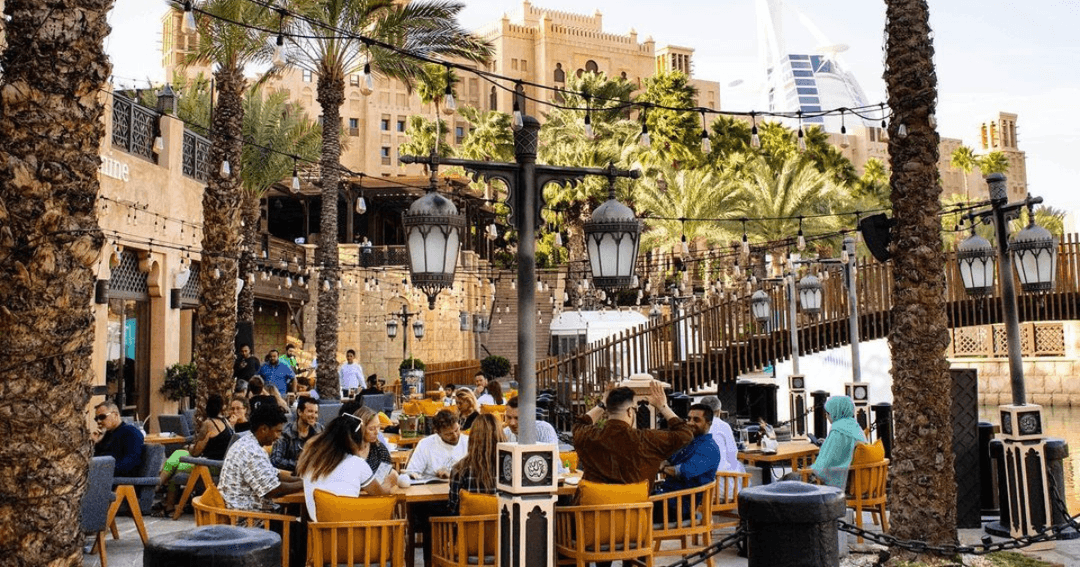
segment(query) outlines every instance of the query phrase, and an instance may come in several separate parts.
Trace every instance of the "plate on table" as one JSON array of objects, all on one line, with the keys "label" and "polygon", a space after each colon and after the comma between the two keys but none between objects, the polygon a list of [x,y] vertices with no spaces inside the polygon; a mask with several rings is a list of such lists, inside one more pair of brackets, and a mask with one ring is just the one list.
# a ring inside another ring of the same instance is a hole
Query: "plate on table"
[{"label": "plate on table", "polygon": [[575,486],[579,484],[581,477],[579,476],[567,476],[562,479],[565,484],[571,486]]}]

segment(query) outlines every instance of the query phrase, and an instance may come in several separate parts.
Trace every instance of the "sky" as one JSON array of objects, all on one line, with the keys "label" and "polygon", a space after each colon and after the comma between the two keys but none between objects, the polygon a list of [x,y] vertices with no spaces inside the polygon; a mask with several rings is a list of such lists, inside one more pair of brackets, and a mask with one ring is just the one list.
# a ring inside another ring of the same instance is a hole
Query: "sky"
[{"label": "sky", "polygon": [[[1080,97],[1080,43],[1074,42],[1073,33],[1080,25],[1080,3],[1075,0],[980,0],[929,0],[939,97],[936,115],[940,134],[976,148],[979,125],[1003,111],[1018,114],[1017,136],[1020,149],[1026,152],[1029,194],[1043,197],[1048,206],[1073,212],[1080,210],[1080,155]],[[622,33],[635,29],[641,40],[651,35],[659,46],[670,44],[694,48],[693,73],[696,78],[720,82],[722,110],[754,111],[760,68],[757,58],[756,10],[753,0],[682,0],[671,4],[647,0],[535,0],[536,7],[585,14],[601,11],[605,32]],[[885,6],[882,0],[803,0],[789,3],[810,18],[831,42],[849,45],[841,60],[860,82],[871,104],[886,101],[883,79]],[[163,80],[160,49],[160,19],[166,4],[158,0],[117,0],[110,21],[113,31],[106,43],[118,85]],[[460,21],[468,29],[474,29],[521,8],[521,2],[502,0],[467,0]],[[820,45],[790,11],[783,21],[788,52],[808,52]]]}]

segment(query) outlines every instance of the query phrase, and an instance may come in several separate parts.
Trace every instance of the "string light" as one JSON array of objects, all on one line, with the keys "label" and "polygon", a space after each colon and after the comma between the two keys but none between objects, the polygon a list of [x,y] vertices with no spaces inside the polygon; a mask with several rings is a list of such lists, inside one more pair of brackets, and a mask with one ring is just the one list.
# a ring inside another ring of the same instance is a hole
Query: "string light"
[{"label": "string light", "polygon": [[842,108],[840,115],[842,124],[840,131],[842,136],[840,144],[842,148],[846,148],[850,146],[850,141],[849,137],[847,133],[845,122],[845,113]]},{"label": "string light", "polygon": [[359,88],[362,95],[367,96],[373,93],[374,89],[374,84],[371,69],[370,60],[364,64],[363,75]]},{"label": "string light", "polygon": [[701,145],[701,150],[703,154],[710,154],[712,150],[711,142],[708,133],[706,112],[702,111],[702,122]]},{"label": "string light", "polygon": [[642,147],[648,148],[652,145],[647,123],[647,107],[643,107],[641,113],[641,132],[639,138],[639,142]]},{"label": "string light", "polygon": [[279,10],[279,28],[275,46],[272,58],[272,65],[275,67],[280,67],[284,66],[286,62],[284,46],[283,21],[285,14],[285,10]]},{"label": "string light", "polygon": [[294,159],[293,173],[290,187],[292,194],[298,194],[301,188],[301,184],[300,179],[298,175],[296,160]]},{"label": "string light", "polygon": [[154,154],[161,154],[164,150],[164,145],[163,138],[159,133],[155,138],[153,144],[152,150]]},{"label": "string light", "polygon": [[751,147],[756,149],[760,148],[761,144],[760,138],[758,133],[758,129],[756,123],[756,112],[751,111],[750,115],[752,120],[751,137]]},{"label": "string light", "polygon": [[219,175],[224,178],[227,178],[231,176],[231,167],[228,159],[224,159],[221,164],[219,171]]},{"label": "string light", "polygon": [[797,112],[798,116],[798,131],[797,135],[798,143],[798,150],[801,152],[805,152],[807,148],[803,126],[802,115],[802,109]]},{"label": "string light", "polygon": [[584,96],[586,107],[584,122],[585,134],[587,138],[592,139],[594,136],[594,131],[591,122],[591,118],[590,101],[591,97],[587,92]]},{"label": "string light", "polygon": [[806,243],[803,231],[803,218],[801,215],[799,218],[799,226],[797,238],[797,249],[802,252],[805,249]]},{"label": "string light", "polygon": [[451,67],[447,64],[446,69],[446,78],[447,82],[445,87],[444,100],[442,110],[443,114],[448,115],[455,114],[457,107],[452,88],[453,82]]},{"label": "string light", "polygon": [[186,34],[191,34],[196,32],[196,24],[192,8],[192,2],[189,0],[185,0],[183,7],[184,13],[182,18],[181,31]]},{"label": "string light", "polygon": [[357,198],[355,207],[355,211],[359,214],[363,214],[367,211],[367,207],[366,202],[362,195]]},{"label": "string light", "polygon": [[898,128],[897,131],[897,136],[902,139],[907,137],[908,133],[905,124],[901,123]]},{"label": "string light", "polygon": [[513,99],[512,110],[512,119],[511,126],[514,131],[517,131],[524,127],[523,115],[518,94],[519,90],[523,88],[520,82],[518,82]]}]

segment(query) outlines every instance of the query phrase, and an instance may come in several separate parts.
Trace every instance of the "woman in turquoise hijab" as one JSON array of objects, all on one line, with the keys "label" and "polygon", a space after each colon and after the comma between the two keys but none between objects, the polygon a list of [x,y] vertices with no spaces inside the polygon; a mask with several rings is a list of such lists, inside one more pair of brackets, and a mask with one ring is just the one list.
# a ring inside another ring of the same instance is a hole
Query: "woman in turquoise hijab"
[{"label": "woman in turquoise hijab", "polygon": [[830,432],[822,445],[815,461],[811,466],[815,473],[825,484],[843,489],[846,483],[847,474],[855,447],[859,443],[865,443],[866,439],[862,429],[854,417],[855,409],[853,401],[848,396],[832,396],[826,402],[824,406],[831,424]]}]

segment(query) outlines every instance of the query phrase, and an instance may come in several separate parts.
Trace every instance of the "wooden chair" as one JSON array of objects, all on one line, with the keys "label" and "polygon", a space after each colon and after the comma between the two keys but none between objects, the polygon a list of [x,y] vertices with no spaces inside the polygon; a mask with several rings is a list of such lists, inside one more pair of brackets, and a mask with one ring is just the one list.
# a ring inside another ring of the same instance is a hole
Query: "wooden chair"
[{"label": "wooden chair", "polygon": [[173,513],[172,519],[177,520],[182,514],[189,500],[200,483],[203,485],[204,489],[215,485],[214,471],[219,471],[225,461],[184,456],[180,458],[180,462],[193,464],[192,468],[188,473],[184,489]]},{"label": "wooden chair", "polygon": [[[888,520],[886,512],[887,494],[886,489],[887,483],[889,459],[884,459],[878,462],[853,465],[849,470],[846,494],[846,506],[855,510],[855,523],[861,529],[863,525],[862,516],[864,507],[870,511],[875,525],[880,525],[883,532],[888,532]],[[861,536],[857,541],[862,542]]]},{"label": "wooden chair", "polygon": [[432,562],[435,567],[493,567],[497,566],[498,546],[498,514],[448,517],[431,517],[432,539]]},{"label": "wooden chair", "polygon": [[[715,481],[699,487],[653,495],[648,499],[655,507],[653,529],[654,556],[678,555],[682,556],[709,546],[712,542],[712,524],[714,493],[716,488]],[[661,544],[668,540],[677,540],[681,542],[681,547],[662,551]],[[708,567],[714,567],[714,561],[711,555],[708,559]]]},{"label": "wooden chair", "polygon": [[712,511],[713,515],[713,529],[739,526],[738,508],[738,496],[741,491],[749,486],[751,474],[731,471],[721,471],[716,474],[716,479]]},{"label": "wooden chair", "polygon": [[653,538],[652,523],[653,505],[650,501],[641,503],[583,506],[557,507],[555,543],[558,564],[585,567],[587,563],[636,560],[640,559],[646,567],[653,567]]},{"label": "wooden chair", "polygon": [[289,551],[290,533],[294,525],[299,526],[300,518],[290,515],[256,511],[229,509],[223,498],[215,486],[209,485],[203,494],[195,498],[192,503],[195,510],[195,520],[197,526],[211,525],[231,525],[245,527],[261,528],[271,530],[271,522],[277,522],[281,524],[282,552],[282,567],[289,567]]},{"label": "wooden chair", "polygon": [[[845,491],[846,507],[855,509],[855,525],[861,529],[863,525],[863,508],[871,512],[873,524],[881,526],[883,532],[888,532],[888,519],[886,514],[888,469],[889,459],[884,459],[880,461],[854,465],[849,468],[847,483]],[[800,473],[804,482],[810,482],[813,469],[801,469]],[[857,542],[862,543],[864,538],[859,537]]]},{"label": "wooden chair", "polygon": [[308,565],[318,567],[333,565],[367,566],[372,565],[399,567],[405,566],[405,532],[407,520],[403,519],[374,521],[320,522],[308,522]]}]

